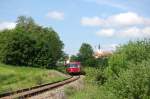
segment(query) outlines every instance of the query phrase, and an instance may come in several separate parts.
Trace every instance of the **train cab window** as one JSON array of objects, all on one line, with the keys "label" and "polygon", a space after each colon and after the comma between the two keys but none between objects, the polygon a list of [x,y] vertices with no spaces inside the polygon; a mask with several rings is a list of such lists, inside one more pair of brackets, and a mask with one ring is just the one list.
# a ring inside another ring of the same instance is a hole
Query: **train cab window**
[{"label": "train cab window", "polygon": [[79,68],[79,65],[77,64],[69,64],[69,68]]}]

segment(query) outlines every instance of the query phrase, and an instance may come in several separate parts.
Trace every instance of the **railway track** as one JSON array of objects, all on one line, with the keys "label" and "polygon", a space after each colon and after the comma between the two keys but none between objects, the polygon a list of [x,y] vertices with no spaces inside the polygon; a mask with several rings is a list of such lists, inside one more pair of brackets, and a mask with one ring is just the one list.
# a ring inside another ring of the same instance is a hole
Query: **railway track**
[{"label": "railway track", "polygon": [[72,82],[80,78],[80,76],[73,76],[69,78],[62,81],[54,82],[55,83],[50,83],[46,84],[33,87],[20,90],[15,91],[2,94],[0,94],[0,99],[17,99],[15,98],[19,99],[17,98],[21,99],[25,99],[25,98],[33,96],[44,92],[49,90],[57,88],[64,85]]}]

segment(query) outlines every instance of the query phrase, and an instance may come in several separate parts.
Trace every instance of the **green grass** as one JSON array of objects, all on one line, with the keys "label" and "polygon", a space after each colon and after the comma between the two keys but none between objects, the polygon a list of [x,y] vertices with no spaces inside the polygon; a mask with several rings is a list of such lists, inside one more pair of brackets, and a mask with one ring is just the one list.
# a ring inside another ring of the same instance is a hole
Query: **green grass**
[{"label": "green grass", "polygon": [[[95,69],[96,68],[92,68],[88,67],[90,68],[85,68],[86,75],[84,80],[84,84],[85,84],[83,89],[79,90],[72,90],[74,91],[70,94],[67,94],[68,98],[71,99],[103,99],[100,93],[101,93],[100,86],[99,87],[97,83],[99,82],[95,82],[96,77],[93,75],[97,75],[95,74],[99,73],[99,70]],[[68,93],[68,89],[66,89],[67,91]]]},{"label": "green grass", "polygon": [[3,93],[11,91],[14,91],[19,89],[33,87],[31,86],[41,85],[41,84],[53,82],[65,79],[66,78],[61,76],[55,72],[53,71],[55,70],[42,69],[29,67],[9,66],[11,65],[0,64],[0,94]]},{"label": "green grass", "polygon": [[74,92],[72,95],[69,95],[69,99],[100,99],[99,95],[99,91],[101,91],[97,88],[99,87],[88,83],[86,83],[84,89]]},{"label": "green grass", "polygon": [[58,66],[57,66],[56,70],[65,74],[69,74],[66,72],[66,66],[62,65]]}]

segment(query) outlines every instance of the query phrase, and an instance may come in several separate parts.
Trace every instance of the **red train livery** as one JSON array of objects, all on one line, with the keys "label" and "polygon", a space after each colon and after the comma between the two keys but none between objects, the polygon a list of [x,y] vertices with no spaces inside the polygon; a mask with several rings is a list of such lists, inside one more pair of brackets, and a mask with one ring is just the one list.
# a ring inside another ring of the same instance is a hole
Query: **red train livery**
[{"label": "red train livery", "polygon": [[69,62],[71,63],[67,64],[67,67],[66,71],[70,74],[77,74],[81,73],[81,66],[80,62]]}]

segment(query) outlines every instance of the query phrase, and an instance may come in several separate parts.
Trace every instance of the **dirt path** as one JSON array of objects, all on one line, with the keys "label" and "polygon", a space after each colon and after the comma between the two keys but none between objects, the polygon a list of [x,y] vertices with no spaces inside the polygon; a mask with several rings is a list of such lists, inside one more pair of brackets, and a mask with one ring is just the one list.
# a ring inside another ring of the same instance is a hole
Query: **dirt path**
[{"label": "dirt path", "polygon": [[83,82],[84,76],[80,76],[80,79],[77,80],[73,82],[66,85],[60,87],[53,90],[47,91],[41,94],[39,94],[35,96],[33,96],[27,99],[67,99],[67,96],[65,94],[65,89],[69,87],[79,90],[83,88],[84,86],[84,80]]}]

